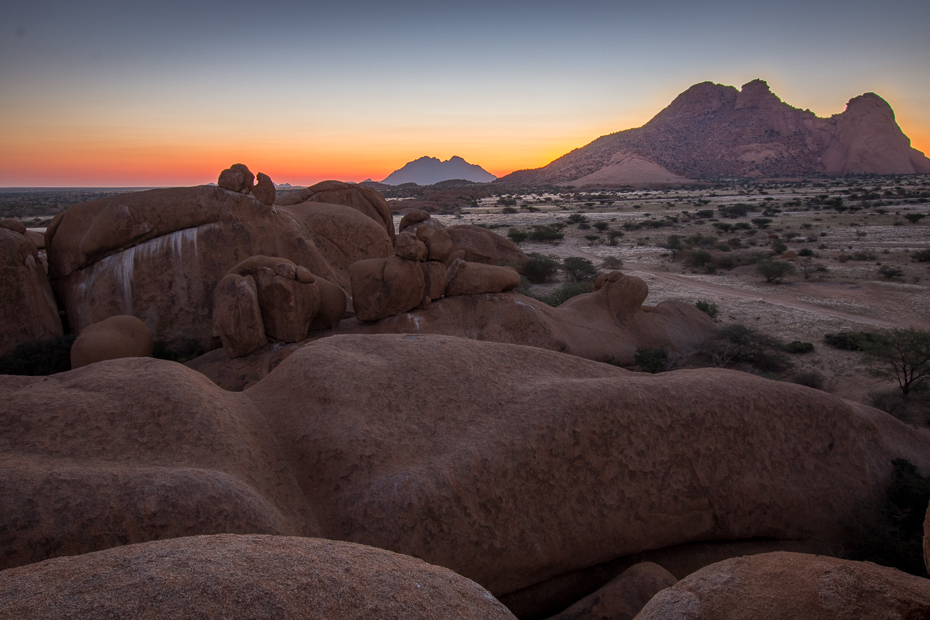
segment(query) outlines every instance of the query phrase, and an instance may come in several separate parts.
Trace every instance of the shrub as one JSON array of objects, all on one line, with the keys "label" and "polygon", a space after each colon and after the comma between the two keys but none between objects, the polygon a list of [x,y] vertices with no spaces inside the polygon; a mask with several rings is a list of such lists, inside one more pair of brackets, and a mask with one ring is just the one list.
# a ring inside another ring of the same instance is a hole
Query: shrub
[{"label": "shrub", "polygon": [[597,276],[597,270],[592,261],[586,258],[585,257],[566,257],[563,261],[562,268],[568,280],[575,282],[592,279]]},{"label": "shrub", "polygon": [[871,366],[875,375],[896,380],[905,400],[911,391],[919,387],[930,378],[930,331],[920,330],[912,328],[895,328],[877,333],[872,340],[862,344],[865,361]]},{"label": "shrub", "polygon": [[850,255],[850,259],[856,261],[872,261],[876,260],[877,256],[875,253],[868,251],[859,251]]},{"label": "shrub", "polygon": [[712,336],[699,345],[697,354],[707,359],[713,366],[724,367],[737,363],[747,364],[760,371],[775,372],[787,369],[792,364],[781,351],[784,345],[776,339],[755,329],[739,324],[730,324],[722,327]]},{"label": "shrub", "polygon": [[768,218],[755,218],[750,221],[754,224],[760,229],[765,229],[771,224],[772,220]]},{"label": "shrub", "polygon": [[879,270],[879,274],[883,276],[888,279],[903,277],[905,273],[901,269],[893,267],[889,265],[883,265]]},{"label": "shrub", "polygon": [[702,250],[691,250],[685,255],[684,264],[685,266],[693,268],[700,268],[711,263],[712,257],[709,252]]},{"label": "shrub", "polygon": [[530,238],[535,241],[548,242],[554,242],[564,238],[564,234],[560,232],[551,226],[540,225],[534,227],[533,231],[530,234]]},{"label": "shrub", "polygon": [[696,308],[701,311],[705,313],[713,319],[716,319],[718,312],[718,307],[715,303],[702,300],[700,300],[695,303]]},{"label": "shrub", "polygon": [[502,213],[509,214],[518,213],[518,211],[516,208],[509,206],[502,208]]},{"label": "shrub", "polygon": [[593,224],[594,228],[601,232],[606,232],[609,227],[609,223],[602,221],[600,221]]},{"label": "shrub", "polygon": [[525,271],[526,275],[530,282],[537,284],[548,282],[552,278],[553,278],[561,266],[560,260],[554,256],[537,253],[530,253],[526,264]]},{"label": "shrub", "polygon": [[783,261],[765,260],[757,264],[756,270],[758,274],[763,276],[768,283],[780,283],[784,277],[795,272],[795,268],[789,263]]},{"label": "shrub", "polygon": [[621,269],[623,265],[623,261],[618,257],[612,256],[608,256],[603,259],[602,264],[602,268],[610,270],[617,270]]},{"label": "shrub", "polygon": [[806,354],[814,351],[814,344],[808,342],[794,341],[786,344],[781,349],[788,353],[797,354]]},{"label": "shrub", "polygon": [[802,257],[813,257],[814,255],[814,251],[809,248],[804,248],[800,250],[799,249],[798,255]]},{"label": "shrub", "polygon": [[669,365],[669,351],[665,348],[637,348],[634,355],[634,364],[643,371],[655,374],[667,370]]},{"label": "shrub", "polygon": [[921,251],[917,251],[912,254],[912,258],[914,261],[925,262],[930,262],[930,250],[923,250]]},{"label": "shrub", "polygon": [[76,336],[68,335],[21,344],[0,357],[0,374],[35,376],[43,376],[71,370],[70,351]]},{"label": "shrub", "polygon": [[609,232],[610,246],[616,246],[618,242],[617,240],[625,235],[622,231],[614,230],[610,230]]},{"label": "shrub", "polygon": [[927,574],[923,558],[923,522],[930,496],[930,478],[921,476],[915,465],[904,459],[894,459],[891,483],[882,501],[873,509],[872,514],[859,525],[859,533],[852,554],[852,559],[888,566],[926,578]]},{"label": "shrub", "polygon": [[904,216],[907,220],[913,224],[915,224],[925,217],[925,214],[919,213],[909,213]]},{"label": "shrub", "polygon": [[831,347],[843,350],[860,351],[864,350],[864,345],[872,342],[876,339],[874,334],[865,332],[856,332],[849,331],[845,332],[829,333],[824,335],[824,342]]},{"label": "shrub", "polygon": [[564,284],[547,295],[536,298],[552,307],[557,307],[566,301],[579,295],[589,293],[593,291],[593,282],[589,280],[586,281],[570,282]]},{"label": "shrub", "polygon": [[595,242],[599,240],[601,236],[594,234],[590,234],[592,235],[585,235],[585,239],[589,241],[590,242]]},{"label": "shrub", "polygon": [[524,241],[529,237],[529,233],[516,229],[509,229],[507,236],[515,243],[520,243]]}]

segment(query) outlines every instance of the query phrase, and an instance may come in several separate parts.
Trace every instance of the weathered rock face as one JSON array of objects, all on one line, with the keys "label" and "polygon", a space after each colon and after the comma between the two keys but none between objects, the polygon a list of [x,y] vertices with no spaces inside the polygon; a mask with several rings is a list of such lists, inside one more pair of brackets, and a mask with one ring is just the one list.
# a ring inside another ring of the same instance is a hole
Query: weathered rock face
[{"label": "weathered rock face", "polygon": [[450,571],[413,558],[361,545],[316,539],[279,536],[246,536],[225,534],[182,538],[134,545],[79,556],[56,559],[0,573],[0,606],[9,617],[33,618],[92,617],[161,618],[195,617],[204,619],[292,617],[331,620],[379,618],[403,620],[448,618],[513,619],[513,615],[478,585]]},{"label": "weathered rock face", "polygon": [[514,289],[521,284],[520,276],[513,268],[465,262],[457,259],[450,266],[448,272],[448,283],[446,289],[446,295],[450,296],[461,295],[471,295],[487,293],[496,293]]},{"label": "weathered rock face", "polygon": [[500,595],[581,567],[642,551],[698,540],[839,538],[839,524],[867,498],[880,496],[891,474],[891,457],[903,455],[923,468],[930,466],[926,437],[883,413],[846,402],[819,391],[721,370],[702,370],[646,375],[536,349],[434,336],[326,337],[298,350],[246,394],[266,413],[275,436],[290,439],[283,451],[291,463],[313,463],[312,469],[295,468],[296,480],[316,512],[324,536],[391,549],[449,567]]},{"label": "weathered rock face", "polygon": [[504,265],[514,267],[519,273],[523,273],[528,257],[515,245],[509,240],[491,231],[481,227],[469,225],[457,225],[446,229],[452,240],[454,247],[454,251],[461,251],[465,253],[461,257],[464,261],[494,265]]},{"label": "weathered rock face", "polygon": [[345,314],[347,306],[347,297],[342,288],[322,278],[317,278],[315,281],[320,297],[319,309],[310,326],[310,330],[327,330],[336,328]]},{"label": "weathered rock face", "polygon": [[454,249],[454,244],[450,235],[441,224],[437,223],[433,224],[434,220],[429,220],[415,227],[415,233],[420,240],[425,244],[428,249],[428,260],[446,262],[450,257]]},{"label": "weathered rock face", "polygon": [[232,268],[231,273],[254,277],[257,293],[257,297],[265,332],[271,339],[283,342],[296,342],[305,338],[312,320],[316,315],[320,305],[320,294],[311,273],[306,272],[303,279],[313,281],[303,282],[297,278],[297,266],[289,260],[264,256],[255,256],[245,260]]},{"label": "weathered rock face", "polygon": [[25,235],[25,227],[13,220],[3,220],[0,224],[0,326],[0,355],[21,344],[62,335],[63,331],[57,305],[44,269],[39,259],[37,248]]},{"label": "weathered rock face", "polygon": [[308,238],[303,225],[287,212],[275,211],[251,197],[219,188],[206,186],[137,192],[74,205],[55,220],[47,232],[49,267],[52,283],[75,331],[116,314],[132,314],[144,321],[156,338],[174,347],[192,340],[207,349],[214,348],[212,316],[213,291],[231,267],[251,256],[260,255],[283,257],[325,279],[339,281],[325,258]]},{"label": "weathered rock face", "polygon": [[139,319],[130,315],[117,315],[86,327],[74,342],[70,352],[72,370],[101,361],[131,357],[151,357],[153,348],[153,339],[148,327]]},{"label": "weathered rock face", "polygon": [[245,164],[234,164],[220,173],[217,183],[219,187],[244,194],[249,194],[252,190],[254,185],[255,177]]},{"label": "weathered rock face", "polygon": [[265,345],[267,341],[254,277],[229,273],[221,280],[214,293],[213,314],[214,329],[222,342],[223,348],[229,358],[238,358],[249,354]]},{"label": "weathered rock face", "polygon": [[402,217],[398,227],[398,232],[403,232],[407,227],[414,226],[419,223],[430,219],[430,214],[426,211],[417,209],[409,212]]},{"label": "weathered rock face", "polygon": [[864,562],[853,562],[830,557],[789,553],[772,553],[732,559],[709,566],[689,576],[671,588],[659,592],[637,616],[637,620],[729,620],[760,620],[778,617],[802,620],[845,620],[851,618],[886,618],[905,619],[930,617],[930,581],[890,568]]},{"label": "weathered rock face", "polygon": [[132,543],[200,534],[245,533],[312,535],[318,532],[314,518],[291,479],[278,473],[287,469],[262,414],[242,395],[224,392],[201,375],[178,364],[150,358],[131,358],[102,362],[49,377],[0,377],[0,393],[4,394],[4,415],[0,416],[0,508],[0,567],[5,568]]},{"label": "weathered rock face", "polygon": [[653,596],[663,589],[673,586],[677,581],[673,575],[657,564],[647,562],[634,565],[596,591],[555,616],[550,620],[600,620],[607,617],[613,620],[632,620]]},{"label": "weathered rock face", "polygon": [[395,245],[395,255],[401,258],[414,261],[426,261],[428,254],[427,246],[423,242],[419,240],[415,234],[408,231],[404,231],[396,236]]},{"label": "weathered rock face", "polygon": [[717,369],[644,375],[539,349],[437,336],[331,336],[300,348],[263,380],[241,394],[226,393],[179,364],[141,358],[104,362],[48,378],[0,377],[6,413],[0,419],[0,542],[6,567],[128,543],[202,533],[231,532],[306,535],[370,544],[445,566],[501,594],[615,558],[692,541],[762,538],[835,540],[843,534],[838,527],[865,501],[881,496],[892,472],[891,458],[906,458],[925,471],[930,467],[927,432],[919,432],[878,411],[806,388]]},{"label": "weathered rock face", "polygon": [[405,312],[417,307],[424,298],[425,285],[423,272],[418,262],[396,257],[385,259],[371,259],[354,263],[350,268],[353,304],[356,315],[361,321],[372,321]]},{"label": "weathered rock face", "polygon": [[385,199],[376,191],[358,184],[335,181],[324,181],[303,190],[289,192],[278,197],[276,204],[284,206],[295,205],[306,202],[318,202],[348,206],[359,211],[379,223],[385,229],[393,245],[395,233],[392,215]]},{"label": "weathered rock face", "polygon": [[448,270],[442,262],[434,261],[426,261],[420,264],[424,276],[425,294],[432,301],[444,296],[448,281]]},{"label": "weathered rock face", "polygon": [[271,205],[275,204],[276,194],[276,189],[274,183],[268,176],[260,171],[257,176],[257,183],[252,189],[252,195],[258,200],[264,204]]},{"label": "weathered rock face", "polygon": [[[762,80],[752,80],[740,89],[706,82],[690,87],[644,126],[603,136],[539,169],[519,171],[500,179],[509,184],[544,184],[607,185],[679,182],[685,179],[746,177],[795,177],[857,173],[888,174],[930,173],[930,158],[910,147],[910,141],[897,125],[891,105],[871,92],[850,100],[844,113],[820,119],[808,110],[796,109],[781,101]],[[622,165],[626,159],[641,162],[636,171]],[[629,172],[638,172],[641,178],[629,177]]]},{"label": "weathered rock face", "polygon": [[302,225],[306,238],[318,248],[329,264],[335,279],[331,280],[347,291],[350,290],[349,266],[357,261],[378,258],[387,258],[394,255],[393,241],[382,225],[353,208],[343,205],[328,204],[310,201],[289,206],[276,206],[280,212],[289,214]]}]

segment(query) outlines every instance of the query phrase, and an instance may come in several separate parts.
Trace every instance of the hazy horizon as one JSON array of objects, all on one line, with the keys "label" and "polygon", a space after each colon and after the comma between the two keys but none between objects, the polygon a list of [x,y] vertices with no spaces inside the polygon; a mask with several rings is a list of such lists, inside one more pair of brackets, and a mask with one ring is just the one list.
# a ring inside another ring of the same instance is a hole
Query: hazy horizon
[{"label": "hazy horizon", "polygon": [[581,1],[569,6],[546,2],[474,3],[454,6],[412,1],[396,4],[354,2],[316,7],[277,1],[257,7],[243,2],[133,5],[106,0],[72,3],[53,0],[0,8],[0,187],[164,187],[215,182],[219,171],[237,161],[270,175],[275,182],[306,186],[323,179],[380,179],[422,155],[445,160],[455,154],[499,177],[519,169],[536,168],[600,136],[642,125],[691,85],[705,81],[737,86],[761,77],[784,102],[826,118],[843,111],[848,100],[869,91],[879,94],[893,106],[899,124],[919,151],[930,152],[930,42],[923,29],[930,20],[930,4],[897,0],[878,6],[865,2],[782,3],[760,6],[733,2],[641,4]]}]

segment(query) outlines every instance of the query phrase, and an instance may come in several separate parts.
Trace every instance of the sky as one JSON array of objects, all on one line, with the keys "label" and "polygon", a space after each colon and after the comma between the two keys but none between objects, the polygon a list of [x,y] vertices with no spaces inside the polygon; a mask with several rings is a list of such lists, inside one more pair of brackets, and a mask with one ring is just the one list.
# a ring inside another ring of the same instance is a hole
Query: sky
[{"label": "sky", "polygon": [[925,0],[768,2],[655,0],[645,1],[386,1],[298,2],[82,0],[0,0],[0,187],[184,186],[215,182],[220,170],[239,161],[281,183],[306,185],[325,179],[378,180],[424,154],[446,160],[455,154],[500,176],[518,169],[538,167],[605,134],[642,125],[694,83],[708,81],[736,86],[761,77],[783,101],[823,117],[842,112],[849,98],[875,91],[889,102],[914,147],[930,154],[930,3]]}]

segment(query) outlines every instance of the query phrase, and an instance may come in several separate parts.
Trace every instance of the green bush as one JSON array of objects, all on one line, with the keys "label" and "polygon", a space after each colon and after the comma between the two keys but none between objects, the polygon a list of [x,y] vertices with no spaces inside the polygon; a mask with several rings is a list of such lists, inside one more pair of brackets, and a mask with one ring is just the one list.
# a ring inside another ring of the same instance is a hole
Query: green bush
[{"label": "green bush", "polygon": [[799,250],[798,255],[802,257],[813,257],[814,255],[814,251],[809,248],[801,248],[803,249]]},{"label": "green bush", "polygon": [[0,374],[12,375],[43,376],[71,370],[70,351],[76,336],[68,335],[21,344],[0,357]]},{"label": "green bush", "polygon": [[535,284],[541,284],[550,281],[555,275],[561,267],[561,263],[558,257],[536,253],[530,253],[524,270],[529,281]]},{"label": "green bush", "polygon": [[930,250],[924,250],[920,251],[912,253],[912,258],[914,261],[925,262],[930,262]]},{"label": "green bush", "polygon": [[713,319],[716,319],[718,312],[718,308],[717,304],[708,301],[700,300],[695,303],[696,308],[701,311],[705,313]]},{"label": "green bush", "polygon": [[793,341],[786,344],[781,349],[788,353],[797,354],[806,354],[814,351],[814,347],[813,343],[797,341]]},{"label": "green bush", "polygon": [[923,558],[923,523],[930,497],[930,478],[921,476],[916,466],[905,459],[894,459],[891,483],[884,497],[867,518],[858,524],[858,535],[850,559],[873,562],[880,565],[893,567],[917,576],[928,577]]},{"label": "green bush", "polygon": [[571,282],[564,284],[547,295],[541,296],[536,298],[550,306],[557,307],[566,301],[579,295],[592,292],[594,283],[588,279],[587,281]]},{"label": "green bush", "polygon": [[849,259],[856,261],[872,261],[876,260],[877,256],[875,253],[868,251],[859,251],[850,255]]},{"label": "green bush", "polygon": [[520,243],[524,241],[529,237],[529,233],[516,229],[512,228],[508,231],[507,236],[508,238],[515,243]]},{"label": "green bush", "polygon": [[608,256],[603,259],[602,264],[602,268],[609,270],[618,270],[622,269],[623,263],[622,259],[618,257],[612,256]]},{"label": "green bush", "polygon": [[554,242],[564,238],[564,234],[560,232],[551,226],[541,225],[536,225],[530,235],[531,240],[543,242]]},{"label": "green bush", "polygon": [[904,276],[904,271],[898,268],[888,265],[882,265],[879,270],[879,274],[883,276],[888,279],[899,278]]},{"label": "green bush", "polygon": [[669,363],[669,351],[665,348],[637,348],[634,355],[634,363],[640,370],[655,374],[667,370]]},{"label": "green bush", "polygon": [[594,228],[601,232],[606,232],[609,227],[609,223],[602,221],[600,221],[593,224]]},{"label": "green bush", "polygon": [[568,280],[574,282],[592,279],[597,276],[597,270],[592,261],[586,258],[573,256],[564,258],[562,268]]},{"label": "green bush", "polygon": [[712,261],[712,257],[710,253],[704,250],[691,250],[686,253],[683,263],[686,267],[695,268],[701,268],[711,263]]},{"label": "green bush", "polygon": [[716,333],[701,344],[696,351],[697,355],[704,358],[714,366],[724,367],[739,363],[748,365],[758,371],[765,372],[779,372],[789,368],[792,364],[782,352],[784,345],[778,340],[753,328],[739,324],[729,324],[720,328]]},{"label": "green bush", "polygon": [[795,268],[789,263],[783,261],[765,260],[757,264],[756,270],[758,274],[763,276],[768,283],[780,283],[784,277],[795,272]]},{"label": "green bush", "polygon": [[856,332],[849,331],[845,332],[828,333],[824,335],[824,342],[831,347],[843,350],[858,351],[862,351],[870,343],[874,342],[876,338],[875,334],[866,332]]},{"label": "green bush", "polygon": [[915,224],[925,217],[925,214],[919,213],[909,213],[904,216],[907,220],[913,224]]}]

